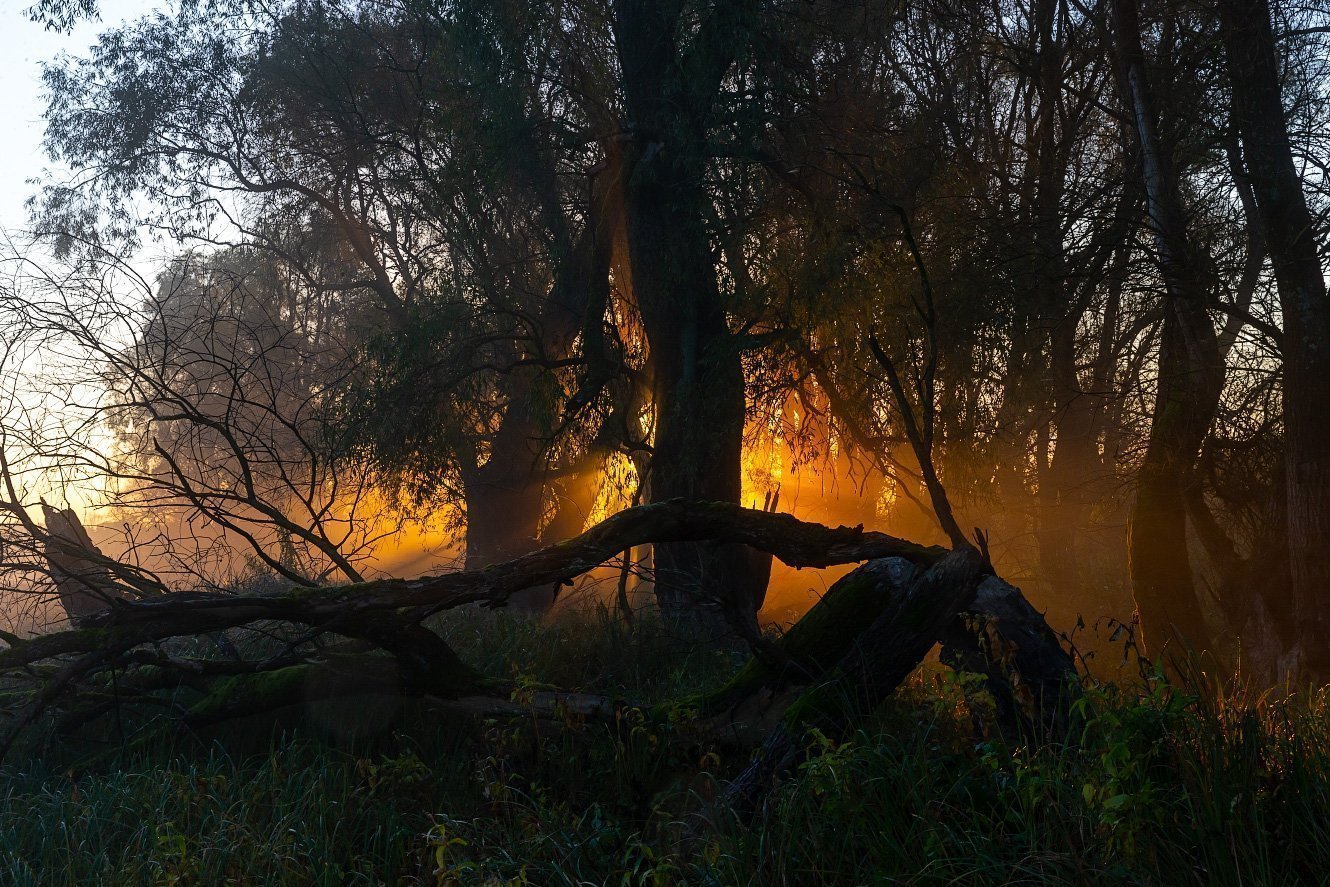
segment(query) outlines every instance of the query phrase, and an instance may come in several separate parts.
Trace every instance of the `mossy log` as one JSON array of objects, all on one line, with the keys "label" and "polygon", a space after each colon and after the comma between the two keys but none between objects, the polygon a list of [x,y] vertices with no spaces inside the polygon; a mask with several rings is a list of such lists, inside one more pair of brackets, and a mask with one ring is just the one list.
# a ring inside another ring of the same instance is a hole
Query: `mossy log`
[{"label": "mossy log", "polygon": [[969,606],[983,577],[991,571],[984,556],[968,545],[953,551],[902,586],[886,581],[877,584],[886,601],[875,619],[853,639],[844,653],[823,676],[801,693],[787,708],[746,769],[731,784],[725,795],[731,807],[747,812],[758,806],[779,776],[796,766],[806,753],[806,738],[813,729],[832,739],[843,738],[861,723],[863,716],[887,698],[920,663],[954,617]]},{"label": "mossy log", "polygon": [[364,654],[350,657],[331,657],[321,661],[296,664],[269,671],[234,675],[216,680],[205,695],[189,707],[181,720],[186,727],[199,728],[235,718],[259,714],[279,709],[359,696],[396,697],[445,693],[451,698],[507,692],[507,684],[488,680],[465,666],[449,676],[410,674],[401,668],[399,660],[383,655]]},{"label": "mossy log", "polygon": [[940,640],[944,643],[943,661],[957,669],[982,674],[996,702],[999,724],[1005,732],[1025,738],[1064,737],[1077,678],[1073,662],[1045,621],[1016,588],[993,575],[985,557],[969,546],[958,548],[925,570],[900,560],[872,561],[837,582],[819,604],[785,636],[781,645],[792,667],[775,673],[754,660],[729,685],[706,699],[703,707],[736,706],[743,693],[751,695],[764,687],[777,691],[791,684],[808,684],[785,708],[747,767],[726,792],[728,801],[740,811],[755,809],[777,778],[804,757],[812,731],[839,741],[858,727],[864,716],[886,699]]}]

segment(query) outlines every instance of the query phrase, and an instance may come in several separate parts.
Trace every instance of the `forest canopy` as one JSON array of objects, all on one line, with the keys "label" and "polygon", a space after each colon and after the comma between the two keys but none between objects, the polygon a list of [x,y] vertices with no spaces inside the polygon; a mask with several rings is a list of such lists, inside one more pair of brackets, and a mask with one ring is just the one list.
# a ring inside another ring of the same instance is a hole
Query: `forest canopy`
[{"label": "forest canopy", "polygon": [[[12,461],[80,466],[104,476],[97,505],[188,526],[154,560],[217,585],[220,560],[199,557],[202,538],[297,583],[358,580],[376,541],[405,518],[429,513],[462,535],[466,565],[477,568],[577,534],[595,515],[649,501],[771,502],[779,486],[796,512],[889,527],[931,543],[982,526],[1002,572],[1025,578],[1060,618],[1138,615],[1151,649],[1175,640],[1231,658],[1239,647],[1267,675],[1320,666],[1327,515],[1324,273],[1325,23],[1316,6],[1134,4],[648,3],[221,2],[187,2],[105,33],[88,54],[47,64],[47,151],[75,174],[46,183],[31,204],[33,228],[69,268],[14,293],[13,347],[41,338],[70,358],[50,372],[80,401],[79,434],[11,430]],[[660,545],[651,553],[661,610],[759,610],[767,577],[740,548]],[[146,242],[175,243],[178,256],[155,280],[134,280],[129,257]],[[47,2],[32,11],[59,28],[92,7]],[[956,514],[937,515],[930,474]]]}]

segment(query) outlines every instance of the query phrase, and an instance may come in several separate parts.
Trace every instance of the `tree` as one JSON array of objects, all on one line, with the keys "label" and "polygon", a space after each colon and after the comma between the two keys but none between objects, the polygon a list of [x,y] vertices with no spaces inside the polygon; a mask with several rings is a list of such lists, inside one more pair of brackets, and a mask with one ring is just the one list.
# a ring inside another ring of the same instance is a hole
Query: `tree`
[{"label": "tree", "polygon": [[362,468],[338,458],[324,418],[324,397],[350,369],[351,356],[342,325],[314,303],[329,295],[281,273],[259,253],[239,250],[207,257],[181,256],[139,304],[127,303],[125,289],[107,284],[115,265],[98,267],[87,277],[64,276],[5,299],[13,341],[39,341],[50,357],[42,380],[72,430],[34,424],[23,433],[11,426],[9,460],[63,465],[100,477],[103,500],[95,503],[123,522],[139,541],[126,540],[161,578],[156,588],[187,584],[222,585],[244,573],[246,556],[286,581],[307,585],[363,579],[360,566],[393,525],[369,509],[369,477]]},{"label": "tree", "polygon": [[[458,498],[466,508],[469,562],[476,566],[535,547],[545,526],[576,532],[585,519],[594,485],[585,483],[607,445],[602,434],[560,435],[560,396],[577,361],[569,350],[587,322],[589,299],[604,310],[608,236],[615,220],[603,210],[605,175],[560,172],[556,133],[539,119],[553,74],[529,70],[506,43],[505,25],[459,11],[412,15],[350,4],[318,4],[292,10],[250,10],[243,2],[223,9],[185,8],[175,20],[144,21],[104,40],[99,58],[48,73],[53,93],[51,147],[77,165],[101,165],[102,173],[72,188],[48,189],[40,219],[52,235],[80,234],[88,218],[122,218],[126,199],[149,188],[156,192],[154,224],[183,239],[216,243],[215,228],[334,292],[360,316],[354,331],[375,375],[357,388],[354,376],[344,399],[363,428],[350,451],[371,457],[383,480],[423,497]],[[553,498],[562,508],[546,523],[546,507]],[[484,84],[478,92],[458,88],[456,83]],[[312,228],[325,238],[315,243],[304,233]]]},{"label": "tree", "polygon": [[1117,0],[1113,10],[1125,104],[1130,107],[1141,153],[1141,169],[1160,269],[1167,295],[1158,360],[1159,374],[1149,445],[1138,479],[1136,498],[1128,531],[1133,586],[1150,649],[1158,653],[1173,638],[1199,651],[1210,647],[1210,633],[1201,610],[1192,569],[1186,532],[1185,481],[1213,420],[1223,383],[1223,364],[1207,305],[1210,299],[1198,251],[1189,234],[1175,164],[1159,133],[1159,122],[1141,43],[1139,18],[1134,0]]},{"label": "tree", "polygon": [[32,19],[44,23],[49,29],[60,30],[67,30],[79,21],[96,17],[98,12],[98,0],[39,0],[27,10]]},{"label": "tree", "polygon": [[[621,0],[613,5],[615,37],[630,141],[624,163],[627,240],[634,292],[651,352],[652,394],[657,413],[649,487],[652,502],[682,498],[739,502],[741,454],[745,414],[743,370],[736,340],[731,336],[705,220],[709,214],[705,181],[710,129],[724,79],[739,55],[746,51],[753,5],[743,0],[719,3],[704,12],[691,41],[680,43],[686,3]],[[706,548],[666,545],[656,547],[657,596],[663,611],[680,614],[718,606],[732,623],[752,621],[756,601],[733,599],[734,589],[747,586],[748,560],[739,547]]]},{"label": "tree", "polygon": [[1330,667],[1327,650],[1330,628],[1324,593],[1330,582],[1330,446],[1330,305],[1318,245],[1318,224],[1309,211],[1294,161],[1283,104],[1278,57],[1268,3],[1263,0],[1226,0],[1218,5],[1231,82],[1234,121],[1242,141],[1246,174],[1250,179],[1257,212],[1279,292],[1282,321],[1284,448],[1288,546],[1292,581],[1287,597],[1272,589],[1297,626],[1301,666],[1314,674],[1325,674]]},{"label": "tree", "polygon": [[[312,392],[336,455],[411,509],[454,508],[466,525],[468,565],[494,564],[579,531],[596,506],[681,498],[736,502],[756,475],[743,462],[757,445],[779,451],[797,489],[817,465],[828,483],[862,488],[847,521],[888,520],[938,540],[977,524],[988,528],[1000,568],[1045,580],[1062,617],[1120,611],[1129,573],[1152,650],[1176,630],[1193,645],[1225,647],[1276,600],[1250,582],[1291,506],[1273,507],[1284,406],[1276,389],[1284,319],[1261,261],[1273,242],[1250,167],[1260,125],[1225,69],[1215,21],[1181,4],[1088,6],[1073,0],[940,3],[635,2],[379,4],[346,0],[270,4],[217,0],[108,34],[90,58],[51,68],[51,149],[81,176],[44,192],[37,217],[74,257],[133,246],[142,220],[222,262],[244,250],[319,298],[290,311],[346,312],[343,384]],[[653,556],[663,610],[754,639],[764,560],[739,546],[667,539]],[[1299,120],[1321,107],[1320,73],[1295,80]],[[872,341],[898,372],[899,394],[879,381]],[[1321,183],[1311,174],[1302,183],[1312,224]],[[929,482],[946,483],[951,520],[938,511]],[[134,196],[149,193],[147,216],[134,215]],[[1291,411],[1296,372],[1281,384]],[[759,477],[757,502],[778,482]],[[913,436],[903,405],[919,411]]]}]

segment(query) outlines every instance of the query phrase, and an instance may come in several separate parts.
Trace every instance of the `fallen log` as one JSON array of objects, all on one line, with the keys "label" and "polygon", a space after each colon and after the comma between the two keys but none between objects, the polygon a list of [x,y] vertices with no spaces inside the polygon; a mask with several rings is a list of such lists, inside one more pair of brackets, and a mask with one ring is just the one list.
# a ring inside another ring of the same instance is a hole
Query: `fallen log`
[{"label": "fallen log", "polygon": [[143,643],[221,630],[267,620],[299,624],[350,637],[378,640],[386,634],[367,618],[376,612],[400,624],[414,623],[443,610],[473,603],[502,606],[514,592],[534,586],[565,583],[609,560],[627,548],[662,541],[717,541],[742,543],[770,553],[793,567],[823,567],[892,556],[927,565],[939,559],[946,551],[855,527],[833,528],[726,503],[699,503],[674,500],[629,508],[569,540],[490,567],[407,580],[383,579],[326,588],[292,587],[268,594],[240,595],[217,592],[179,593],[138,600],[113,600],[109,609],[86,617],[87,628],[51,633],[12,644],[0,653],[0,669],[13,668],[55,656],[107,648],[126,650]]},{"label": "fallen log", "polygon": [[[1016,587],[991,574],[980,581],[973,602],[950,621],[935,640],[942,643],[942,661],[954,669],[981,675],[996,704],[999,725],[1006,736],[1023,739],[1035,738],[1037,724],[1043,731],[1039,738],[1066,735],[1067,710],[1079,684],[1074,662],[1044,619]],[[729,720],[737,731],[746,729],[742,719],[753,716],[754,697],[776,697],[795,686],[806,686],[821,679],[844,655],[855,637],[875,622],[888,606],[892,595],[902,593],[921,572],[918,566],[898,557],[870,561],[836,581],[819,602],[770,647],[775,656],[753,656],[726,685],[688,701],[702,719]],[[769,719],[771,704],[758,703],[761,719]]]},{"label": "fallen log", "polygon": [[[619,513],[574,538],[510,561],[479,569],[409,580],[385,579],[328,588],[291,587],[269,594],[236,595],[218,592],[177,593],[139,599],[130,593],[110,598],[108,609],[79,616],[80,627],[24,639],[7,637],[8,647],[0,652],[0,671],[12,671],[43,661],[78,657],[55,688],[47,687],[24,709],[21,724],[29,724],[40,710],[100,672],[120,667],[135,648],[182,636],[205,635],[255,623],[279,622],[308,628],[307,640],[327,634],[363,641],[393,656],[412,690],[453,698],[477,693],[483,684],[439,636],[419,623],[429,615],[471,602],[501,607],[512,594],[525,588],[566,582],[612,558],[629,547],[666,541],[713,541],[740,543],[772,554],[793,567],[820,567],[894,555],[921,564],[933,563],[944,551],[858,528],[831,528],[783,515],[722,503],[673,501],[634,507]],[[264,684],[260,674],[276,669],[256,669],[254,674],[236,678],[250,687],[285,688],[282,680]],[[284,690],[271,692],[275,705],[291,695]],[[17,731],[0,738],[0,752],[7,748]],[[111,569],[108,581],[115,583],[117,572]]]},{"label": "fallen log", "polygon": [[777,694],[794,685],[805,685],[818,679],[840,660],[855,637],[874,622],[887,606],[894,591],[906,587],[917,573],[917,566],[901,557],[873,559],[836,581],[811,609],[770,646],[774,655],[750,658],[741,670],[722,687],[687,702],[703,718],[718,718],[734,711],[760,693]]},{"label": "fallen log", "polygon": [[1016,741],[1064,740],[1069,733],[1071,704],[1080,687],[1074,661],[1043,617],[1015,587],[994,575],[981,581],[972,604],[952,621],[944,633],[941,660],[955,669],[984,675],[986,688],[994,699],[997,724],[1007,738]]},{"label": "fallen log", "polygon": [[796,766],[807,754],[806,738],[813,729],[832,739],[843,739],[917,667],[957,613],[969,607],[981,580],[992,571],[984,557],[974,548],[967,546],[955,549],[901,587],[887,581],[876,584],[887,600],[875,619],[856,636],[834,666],[793,701],[757,751],[751,763],[729,786],[724,797],[730,806],[743,813],[756,810],[780,776]]},{"label": "fallen log", "polygon": [[[740,811],[755,809],[779,776],[796,765],[806,752],[809,731],[834,739],[843,739],[917,667],[935,644],[943,643],[942,661],[956,670],[981,674],[994,701],[999,729],[1012,740],[1063,740],[1068,734],[1069,712],[1079,684],[1073,661],[1046,622],[1015,587],[995,576],[980,553],[966,546],[924,570],[900,558],[871,561],[835,583],[821,601],[781,639],[778,648],[788,659],[787,667],[776,671],[754,657],[728,685],[698,701],[700,712],[738,734],[752,727],[742,720],[756,717],[751,701],[764,691],[775,696],[798,684],[804,688],[786,702],[747,769],[730,786],[726,799]],[[770,709],[756,715],[757,722],[771,721]]]},{"label": "fallen log", "polygon": [[[150,671],[142,686],[165,683],[150,672],[182,671],[181,683],[200,694],[179,720],[190,727],[348,693],[406,693],[435,700],[458,700],[457,710],[498,714],[523,708],[506,698],[511,686],[476,673],[422,619],[440,610],[475,602],[499,607],[514,590],[568,580],[633,546],[662,541],[721,540],[769,552],[792,566],[819,566],[866,560],[866,564],[834,584],[830,592],[780,639],[762,644],[742,671],[722,689],[684,703],[704,726],[719,729],[745,704],[784,693],[793,704],[771,707],[779,720],[747,776],[734,786],[735,803],[752,805],[778,773],[795,761],[810,727],[838,736],[857,722],[857,715],[889,695],[941,637],[966,653],[955,662],[1006,680],[1012,702],[1023,700],[1020,691],[1067,677],[1021,672],[1026,660],[1015,656],[1016,679],[984,658],[1007,649],[975,640],[970,648],[954,629],[958,612],[982,609],[984,587],[1008,590],[992,597],[1006,609],[989,617],[1021,628],[1014,642],[1057,640],[1015,589],[993,578],[985,556],[968,546],[949,552],[857,528],[830,528],[736,505],[674,501],[630,508],[566,542],[484,569],[409,580],[381,580],[325,589],[291,588],[269,595],[183,594],[114,602],[110,609],[83,618],[85,627],[13,642],[0,653],[0,669],[10,670],[46,660],[73,662],[23,710],[22,724],[30,723],[41,709],[102,671],[134,665]],[[185,660],[146,647],[178,636],[205,634],[260,621],[305,626],[304,642],[326,633],[351,639],[358,648],[343,656],[288,652],[266,662]],[[588,717],[617,711],[622,703],[577,696]],[[105,688],[96,688],[89,716],[107,708]],[[555,711],[573,697],[554,695],[543,701]],[[1052,653],[1044,650],[1043,664],[1056,663]]]}]

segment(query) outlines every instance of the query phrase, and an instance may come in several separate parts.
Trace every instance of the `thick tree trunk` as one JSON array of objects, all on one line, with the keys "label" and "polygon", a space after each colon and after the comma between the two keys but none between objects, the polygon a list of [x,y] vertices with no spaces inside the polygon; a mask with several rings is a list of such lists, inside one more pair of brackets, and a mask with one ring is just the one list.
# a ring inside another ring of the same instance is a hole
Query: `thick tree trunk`
[{"label": "thick tree trunk", "polygon": [[[548,378],[546,370],[528,368],[509,371],[497,380],[507,402],[483,464],[464,469],[464,496],[467,513],[466,566],[470,570],[529,553],[543,543],[562,540],[581,532],[595,491],[585,476],[598,470],[599,444],[594,444],[582,475],[554,478],[546,447],[555,430],[552,416],[542,416],[537,404]],[[552,242],[550,294],[531,310],[537,341],[534,345],[511,343],[508,360],[563,360],[575,353],[580,334],[589,376],[573,399],[583,406],[615,373],[605,360],[602,337],[614,237],[622,222],[618,198],[621,172],[616,150],[610,150],[606,167],[593,177],[583,230],[575,236],[563,207],[555,168],[534,160],[544,155],[532,144],[523,155],[530,162],[520,166],[520,176],[537,198]],[[553,589],[528,589],[513,597],[511,607],[541,613],[555,601]],[[547,521],[546,508],[552,504],[553,516]]]},{"label": "thick tree trunk", "polygon": [[1147,650],[1157,656],[1172,641],[1199,651],[1209,647],[1210,635],[1198,598],[1188,550],[1184,488],[1215,413],[1223,385],[1224,367],[1216,333],[1206,310],[1208,294],[1197,253],[1188,233],[1178,177],[1169,153],[1158,135],[1158,118],[1148,80],[1135,0],[1115,0],[1114,6],[1123,97],[1131,110],[1139,142],[1148,213],[1167,295],[1158,361],[1158,385],[1146,456],[1138,477],[1137,496],[1127,525],[1130,572]]},{"label": "thick tree trunk", "polygon": [[[544,507],[545,467],[535,424],[530,419],[530,407],[523,399],[529,386],[511,385],[512,396],[498,429],[492,438],[487,460],[482,466],[464,472],[463,479],[466,514],[466,546],[465,569],[473,570],[524,555],[536,549]],[[525,589],[509,603],[513,608],[536,612],[546,609],[553,601],[553,589]]]},{"label": "thick tree trunk", "polygon": [[1078,305],[1067,258],[1062,214],[1068,171],[1065,120],[1061,120],[1064,46],[1056,31],[1056,19],[1064,12],[1062,0],[1040,0],[1032,5],[1032,19],[1037,33],[1038,51],[1034,58],[1033,86],[1038,98],[1032,127],[1034,192],[1030,200],[1035,250],[1034,289],[1040,315],[1039,325],[1048,335],[1048,366],[1052,412],[1044,419],[1056,429],[1056,443],[1046,469],[1040,472],[1036,527],[1038,535],[1041,570],[1046,581],[1060,594],[1074,594],[1081,584],[1081,537],[1088,522],[1089,509],[1083,486],[1089,474],[1089,460],[1093,453],[1087,399],[1081,390],[1076,363],[1076,330],[1085,307]]},{"label": "thick tree trunk", "polygon": [[1299,645],[1304,668],[1323,677],[1330,672],[1330,607],[1325,606],[1330,587],[1330,302],[1318,253],[1314,220],[1310,214],[1295,165],[1283,107],[1279,68],[1268,0],[1222,0],[1219,9],[1231,76],[1234,119],[1242,140],[1246,163],[1278,288],[1283,326],[1283,384],[1288,540],[1292,584],[1291,611],[1299,627]]},{"label": "thick tree trunk", "polygon": [[1019,741],[1065,741],[1071,721],[1071,704],[1079,690],[1074,661],[1045,620],[1016,587],[993,575],[981,580],[972,604],[951,623],[943,638],[942,661],[957,670],[985,675],[987,688],[995,700],[997,724],[1009,739]]},{"label": "thick tree trunk", "polygon": [[[739,502],[745,401],[744,380],[739,349],[729,330],[705,223],[706,123],[719,81],[736,47],[715,39],[735,4],[717,6],[687,50],[678,46],[680,8],[648,0],[623,0],[615,4],[615,28],[633,142],[625,152],[627,240],[633,287],[648,341],[656,421],[649,486],[653,502],[679,498]],[[736,546],[665,543],[655,546],[656,594],[665,615],[743,634],[756,633],[756,602],[748,553]]]},{"label": "thick tree trunk", "polygon": [[[535,402],[542,379],[538,369],[510,372],[503,380],[507,403],[484,464],[464,472],[464,496],[467,513],[466,566],[470,570],[529,553],[543,543],[565,540],[581,531],[594,496],[594,485],[587,476],[599,469],[598,448],[585,458],[585,471],[554,479],[545,446],[553,431],[548,422],[538,420]],[[619,224],[618,214],[601,210],[591,213],[586,228],[575,243],[561,230],[555,265],[555,280],[550,297],[539,313],[540,354],[527,356],[563,358],[572,353],[578,333],[599,335],[608,288],[610,229]],[[532,588],[513,596],[511,607],[541,613],[554,602],[554,590]],[[547,521],[546,508],[553,502],[553,517]],[[554,206],[548,216],[561,220]],[[600,344],[586,346],[593,353]]]}]

